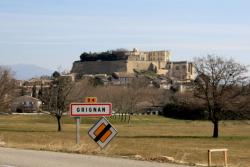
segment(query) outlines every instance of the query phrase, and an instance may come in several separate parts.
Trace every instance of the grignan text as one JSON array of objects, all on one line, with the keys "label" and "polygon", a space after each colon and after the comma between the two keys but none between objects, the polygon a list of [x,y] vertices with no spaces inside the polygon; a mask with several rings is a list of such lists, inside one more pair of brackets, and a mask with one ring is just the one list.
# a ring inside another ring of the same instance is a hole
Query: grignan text
[{"label": "grignan text", "polygon": [[92,112],[99,113],[106,112],[106,108],[104,107],[99,107],[94,106],[92,107],[93,106],[89,107],[84,106],[86,107],[77,107],[76,110],[78,112],[86,112],[91,113]]}]

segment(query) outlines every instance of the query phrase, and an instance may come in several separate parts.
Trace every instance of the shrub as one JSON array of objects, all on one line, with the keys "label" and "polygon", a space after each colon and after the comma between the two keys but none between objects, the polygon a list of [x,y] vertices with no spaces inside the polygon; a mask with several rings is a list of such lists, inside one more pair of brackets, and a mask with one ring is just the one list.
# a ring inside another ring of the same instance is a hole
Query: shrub
[{"label": "shrub", "polygon": [[180,104],[168,103],[163,109],[163,116],[177,119],[194,120],[206,120],[208,117],[204,108],[197,106],[191,106],[184,104]]}]

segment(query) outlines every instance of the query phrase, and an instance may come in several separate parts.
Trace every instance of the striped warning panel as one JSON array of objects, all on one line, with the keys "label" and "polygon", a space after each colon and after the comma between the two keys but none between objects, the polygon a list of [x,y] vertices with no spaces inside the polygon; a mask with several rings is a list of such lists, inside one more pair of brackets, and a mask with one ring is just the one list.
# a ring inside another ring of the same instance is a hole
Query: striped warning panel
[{"label": "striped warning panel", "polygon": [[117,131],[110,123],[105,117],[103,117],[93,126],[92,126],[88,133],[91,138],[102,148],[104,148],[115,136],[118,132]]}]

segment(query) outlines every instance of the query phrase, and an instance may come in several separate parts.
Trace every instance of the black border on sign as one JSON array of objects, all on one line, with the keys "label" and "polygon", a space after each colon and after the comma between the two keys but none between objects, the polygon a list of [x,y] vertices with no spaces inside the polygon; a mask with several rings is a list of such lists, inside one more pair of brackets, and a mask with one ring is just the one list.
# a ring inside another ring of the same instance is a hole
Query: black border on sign
[{"label": "black border on sign", "polygon": [[[70,106],[70,116],[73,117],[84,117],[84,116],[88,117],[92,117],[105,116],[112,116],[112,103],[91,103],[93,104],[89,103],[71,103]],[[86,106],[89,105],[87,106],[92,105],[96,105],[105,106],[109,106],[109,113],[107,114],[72,114],[72,106],[74,105]]]}]

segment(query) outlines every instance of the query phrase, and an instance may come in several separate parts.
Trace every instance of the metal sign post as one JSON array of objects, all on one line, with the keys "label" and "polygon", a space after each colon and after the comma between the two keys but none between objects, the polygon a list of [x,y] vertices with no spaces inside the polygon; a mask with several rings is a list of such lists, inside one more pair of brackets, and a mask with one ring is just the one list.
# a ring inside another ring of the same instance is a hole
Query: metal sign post
[{"label": "metal sign post", "polygon": [[80,117],[76,117],[75,120],[76,118],[76,144],[80,144],[80,121],[81,121]]}]

